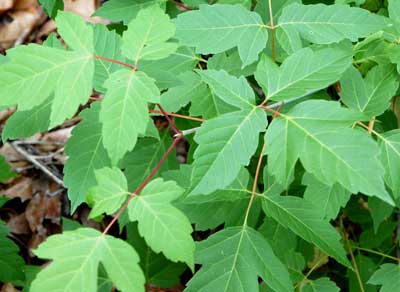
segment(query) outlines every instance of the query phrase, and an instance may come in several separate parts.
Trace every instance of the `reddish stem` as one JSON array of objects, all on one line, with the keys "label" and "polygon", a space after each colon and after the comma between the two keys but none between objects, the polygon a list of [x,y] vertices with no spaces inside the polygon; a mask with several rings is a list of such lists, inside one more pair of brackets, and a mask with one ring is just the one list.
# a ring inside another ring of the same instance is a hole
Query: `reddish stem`
[{"label": "reddish stem", "polygon": [[[169,116],[171,116],[186,119],[200,122],[204,122],[206,120],[204,119],[195,117],[184,115],[168,112],[164,112]],[[164,114],[161,111],[155,110],[150,109],[149,112],[151,113]]]},{"label": "reddish stem", "polygon": [[132,199],[140,193],[146,186],[156,174],[163,164],[169,155],[177,145],[180,140],[183,137],[181,136],[176,137],[173,142],[164,154],[161,159],[152,171],[137,189],[133,192],[131,194],[127,200],[124,204],[119,210],[114,217],[111,222],[107,225],[102,234],[105,235],[110,229],[113,225],[120,217],[127,208]]},{"label": "reddish stem", "polygon": [[183,9],[181,10],[193,10],[193,8],[185,4],[178,1],[172,0],[170,1],[175,4],[177,6],[181,8]]},{"label": "reddish stem", "polygon": [[176,134],[180,134],[182,133],[177,127],[174,122],[165,111],[161,105],[159,104],[157,104],[157,106],[160,110],[161,112],[167,120],[170,126],[174,131]]},{"label": "reddish stem", "polygon": [[341,82],[336,82],[335,85],[336,89],[338,93],[341,93],[342,89],[340,83]]},{"label": "reddish stem", "polygon": [[258,107],[259,107],[274,114],[274,117],[282,115],[279,111],[275,110],[263,105],[259,105]]},{"label": "reddish stem", "polygon": [[113,59],[101,56],[99,56],[95,55],[94,58],[102,60],[109,62],[115,63],[126,67],[131,69],[135,71],[138,71],[137,67],[133,65],[123,62]]}]

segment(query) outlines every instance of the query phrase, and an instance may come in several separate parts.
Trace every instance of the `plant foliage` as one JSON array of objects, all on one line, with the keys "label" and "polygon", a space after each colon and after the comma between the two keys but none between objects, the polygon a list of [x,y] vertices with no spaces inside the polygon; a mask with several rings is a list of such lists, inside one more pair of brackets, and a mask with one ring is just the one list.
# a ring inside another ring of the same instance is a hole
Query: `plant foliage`
[{"label": "plant foliage", "polygon": [[[94,14],[113,21],[113,25],[89,24],[77,15],[63,11],[63,1],[39,1],[54,20],[62,43],[52,34],[43,45],[32,44],[13,47],[0,60],[0,108],[16,106],[17,110],[8,120],[2,132],[3,141],[22,138],[55,128],[76,115],[81,117],[65,147],[64,181],[73,214],[83,202],[91,207],[90,218],[101,223],[102,230],[84,226],[51,236],[33,252],[40,259],[51,260],[25,288],[31,291],[145,291],[145,287],[171,288],[179,283],[186,285],[185,291],[376,291],[394,291],[400,285],[399,254],[399,227],[400,187],[400,102],[399,98],[400,50],[400,1],[339,1],[259,0],[254,7],[251,1],[212,1],[108,0]],[[25,265],[3,221],[0,225],[0,281],[24,285]],[[0,182],[16,176],[0,155]],[[179,146],[185,148],[185,164],[178,164],[175,149]],[[369,2],[379,2],[379,13],[375,13]],[[166,130],[154,120],[167,122]]]}]

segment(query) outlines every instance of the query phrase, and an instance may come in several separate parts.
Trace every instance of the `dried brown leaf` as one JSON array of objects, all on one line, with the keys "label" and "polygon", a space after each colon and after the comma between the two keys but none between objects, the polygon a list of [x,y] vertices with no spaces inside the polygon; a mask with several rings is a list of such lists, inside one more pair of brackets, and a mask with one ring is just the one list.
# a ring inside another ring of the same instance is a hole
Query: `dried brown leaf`
[{"label": "dried brown leaf", "polygon": [[8,220],[7,225],[9,228],[11,233],[18,234],[30,234],[31,232],[26,218],[24,213],[23,213],[16,216],[13,216]]},{"label": "dried brown leaf", "polygon": [[15,182],[10,188],[3,190],[0,191],[0,195],[3,195],[10,198],[20,198],[22,202],[23,202],[32,198],[33,190],[33,182],[31,178],[27,177],[22,177],[14,180]]}]

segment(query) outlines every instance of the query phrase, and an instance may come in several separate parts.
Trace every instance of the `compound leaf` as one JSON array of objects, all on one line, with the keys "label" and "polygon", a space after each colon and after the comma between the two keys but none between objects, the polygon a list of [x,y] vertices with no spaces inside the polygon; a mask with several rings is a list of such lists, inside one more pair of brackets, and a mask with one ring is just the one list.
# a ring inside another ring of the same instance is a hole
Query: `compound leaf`
[{"label": "compound leaf", "polygon": [[11,166],[10,166],[2,155],[0,155],[0,182],[5,182],[5,181],[14,177],[17,175],[16,173],[12,171]]},{"label": "compound leaf", "polygon": [[76,51],[85,52],[88,54],[94,53],[94,37],[93,28],[84,22],[81,17],[73,13],[61,12],[56,19],[57,29],[59,33],[70,48]]},{"label": "compound leaf", "polygon": [[400,2],[395,0],[388,0],[388,10],[390,19],[391,19],[394,21],[400,22]]},{"label": "compound leaf", "polygon": [[382,163],[385,169],[385,174],[384,178],[387,185],[392,189],[394,197],[399,200],[400,196],[400,171],[399,167],[400,163],[400,130],[396,129],[385,133],[383,135],[377,136],[379,137],[378,141],[381,152],[380,157]]},{"label": "compound leaf", "polygon": [[135,19],[134,19],[128,24],[128,28],[124,33],[122,39],[122,52],[128,59],[133,60],[136,65],[139,60],[156,60],[165,58],[175,51],[178,47],[177,43],[168,42],[169,39],[175,35],[175,25],[170,21],[169,16],[157,5],[140,10]]},{"label": "compound leaf", "polygon": [[64,6],[63,0],[39,0],[39,2],[50,17],[54,19],[57,14],[58,10],[63,10]]},{"label": "compound leaf", "polygon": [[380,267],[371,277],[368,281],[368,283],[376,285],[382,285],[380,292],[385,292],[396,291],[398,288],[400,284],[400,266],[396,264],[384,264],[380,266]]},{"label": "compound leaf", "polygon": [[205,54],[214,53],[220,53],[235,47],[237,47],[244,67],[254,62],[258,59],[258,54],[265,48],[268,38],[268,32],[259,15],[246,9],[241,5],[226,5],[216,4],[214,5],[201,5],[199,10],[187,12],[179,15],[175,22],[177,26],[176,36],[182,44],[195,47],[197,53]]},{"label": "compound leaf", "polygon": [[338,80],[346,69],[351,65],[352,59],[352,52],[350,47],[344,44],[340,44],[313,51],[311,48],[305,48],[297,51],[286,59],[279,68],[269,57],[263,55],[255,73],[255,77],[257,81],[262,87],[266,95],[266,98],[278,101],[303,96],[326,87]]},{"label": "compound leaf", "polygon": [[387,25],[382,17],[371,13],[367,10],[354,7],[350,7],[346,5],[327,5],[323,4],[309,5],[294,3],[284,8],[282,14],[279,18],[278,27],[296,34],[300,34],[302,38],[317,44],[327,44],[339,42],[344,39],[348,39],[354,41],[367,36],[382,29]]},{"label": "compound leaf", "polygon": [[378,159],[379,149],[374,141],[366,134],[348,127],[360,117],[357,113],[340,107],[339,103],[324,101],[311,101],[298,104],[287,114],[281,114],[269,127],[266,134],[266,151],[269,155],[269,162],[271,173],[275,175],[280,183],[287,185],[292,174],[296,162],[299,157],[304,168],[322,182],[330,186],[337,182],[353,193],[361,192],[370,196],[375,196],[392,205],[393,201],[385,188],[383,178],[384,170]]},{"label": "compound leaf", "polygon": [[0,105],[18,105],[18,110],[22,111],[31,109],[41,104],[54,92],[54,97],[51,110],[49,128],[54,127],[73,115],[80,104],[84,104],[89,98],[92,91],[92,81],[94,72],[93,49],[93,31],[79,16],[64,12],[57,14],[56,22],[60,34],[73,51],[69,51],[32,44],[27,46],[19,46],[8,51],[7,55],[10,61],[1,66],[0,75]]},{"label": "compound leaf", "polygon": [[339,292],[340,290],[336,285],[336,284],[326,277],[325,277],[314,280],[312,280],[308,282],[302,287],[301,292]]},{"label": "compound leaf", "polygon": [[222,291],[258,291],[258,276],[260,276],[271,289],[275,291],[293,291],[288,272],[273,252],[271,247],[261,234],[249,227],[245,226],[241,227],[230,227],[211,235],[208,239],[197,244],[196,249],[196,262],[203,265],[202,267],[189,282],[185,291],[189,292]]},{"label": "compound leaf", "polygon": [[2,140],[6,141],[10,139],[24,138],[32,136],[36,133],[48,130],[49,124],[49,119],[51,111],[52,97],[49,97],[44,103],[34,107],[30,110],[24,111],[18,111],[13,114],[7,121],[5,126],[2,132]]},{"label": "compound leaf", "polygon": [[126,152],[132,150],[136,143],[138,135],[145,133],[149,118],[148,109],[148,102],[159,103],[159,91],[153,80],[144,73],[126,69],[120,69],[110,75],[110,78],[105,82],[104,86],[108,89],[101,106],[100,119],[103,125],[103,129],[102,133],[104,146],[107,150],[114,165],[124,156]]},{"label": "compound leaf", "polygon": [[88,190],[92,187],[96,185],[95,170],[112,165],[103,144],[102,126],[99,120],[100,103],[94,103],[91,108],[83,111],[80,116],[84,119],[73,129],[71,137],[66,144],[65,153],[69,157],[64,168],[64,182],[68,189],[68,196],[71,202],[71,206],[72,212],[84,201]]},{"label": "compound leaf", "polygon": [[259,133],[265,130],[267,124],[266,115],[262,109],[254,107],[253,109],[233,112],[225,114],[204,122],[194,138],[198,145],[194,154],[193,185],[195,186],[191,194],[208,194],[218,189],[224,188],[231,184],[238,174],[242,166],[248,165],[251,157],[257,149]]},{"label": "compound leaf", "polygon": [[145,281],[144,275],[139,266],[139,257],[131,245],[121,240],[108,235],[104,235],[92,228],[80,228],[73,231],[68,231],[58,235],[54,235],[50,237],[33,252],[41,258],[53,259],[53,262],[39,273],[36,278],[31,284],[30,291],[34,292],[45,291],[63,291],[67,292],[80,291],[97,292],[98,270],[100,262],[105,269],[109,278],[114,284],[118,290],[125,292],[145,291],[144,287]]},{"label": "compound leaf", "polygon": [[96,187],[90,190],[88,197],[88,201],[95,203],[90,213],[90,218],[94,218],[104,213],[111,215],[119,209],[129,193],[126,179],[122,171],[115,167],[111,168],[105,167],[106,168],[99,169],[95,171],[95,175],[97,183]]},{"label": "compound leaf", "polygon": [[271,217],[282,225],[289,229],[305,240],[314,244],[325,253],[333,257],[339,262],[347,267],[351,267],[344,250],[340,242],[341,237],[335,229],[326,221],[321,219],[323,215],[315,205],[301,198],[291,196],[263,195],[263,208],[267,216]]},{"label": "compound leaf", "polygon": [[195,246],[191,234],[193,230],[188,219],[184,214],[170,203],[179,197],[183,194],[184,190],[173,181],[164,182],[161,178],[157,178],[148,184],[139,195],[135,196],[129,204],[128,209],[129,217],[131,221],[138,221],[138,226],[139,232],[145,239],[148,245],[157,253],[162,252],[169,259],[175,262],[180,261],[187,263],[192,270],[194,266],[194,252]]},{"label": "compound leaf", "polygon": [[[124,170],[124,173],[128,180],[128,188],[133,191],[143,182],[157,164],[172,143],[169,131],[166,130],[160,133],[160,139],[159,141],[153,138],[143,138],[139,139],[135,147],[131,152],[127,153],[121,163]],[[172,170],[178,167],[176,156],[176,151],[173,150],[159,170],[158,174],[162,174],[166,170]]]},{"label": "compound leaf", "polygon": [[360,72],[353,67],[350,67],[343,75],[340,81],[341,89],[342,89],[340,95],[343,102],[350,108],[357,110],[364,114],[366,120],[368,120],[383,113],[389,106],[391,98],[395,95],[399,85],[395,67],[391,65],[378,65],[368,72],[364,81]]},{"label": "compound leaf", "polygon": [[139,11],[148,7],[156,4],[160,5],[165,3],[167,0],[133,0],[135,1],[129,0],[111,0],[106,2],[96,11],[94,15],[109,19],[115,21],[122,21],[126,24],[134,18],[135,18]]},{"label": "compound leaf", "polygon": [[[121,36],[114,31],[110,31],[105,25],[101,24],[96,24],[93,29],[94,29],[94,48],[96,56],[100,56],[121,61],[124,62],[125,60],[121,52],[121,48],[122,40]],[[111,62],[110,62],[97,58],[95,60],[95,70],[93,83],[95,90],[103,93],[107,92],[103,85],[106,80],[110,77],[111,73],[121,69],[121,65]]]},{"label": "compound leaf", "polygon": [[248,84],[246,79],[242,76],[238,78],[234,76],[230,75],[225,71],[207,70],[198,71],[204,82],[206,82],[214,93],[225,102],[234,106],[240,109],[252,108],[255,102],[255,98],[254,93],[252,89]]},{"label": "compound leaf", "polygon": [[[249,173],[245,168],[241,168],[239,174],[229,186],[206,196],[187,196],[175,203],[176,206],[184,212],[191,222],[191,223],[196,225],[196,230],[205,230],[215,228],[224,223],[229,226],[233,226],[243,222],[245,211],[248,205],[249,195],[252,193],[247,188],[249,180]],[[188,165],[190,176],[184,179],[190,182],[191,167]],[[190,186],[185,186],[189,189],[190,189]]]},{"label": "compound leaf", "polygon": [[[9,230],[3,221],[0,221],[0,264],[2,267],[0,270],[0,282],[10,282],[24,279],[24,274],[23,270],[24,264],[24,260],[18,255],[19,249],[17,245],[11,240],[7,238]],[[0,177],[2,174],[0,170]]]},{"label": "compound leaf", "polygon": [[312,203],[320,208],[324,219],[330,220],[336,218],[339,212],[341,207],[344,207],[350,198],[351,193],[338,183],[329,186],[323,183],[318,180],[313,176],[309,174],[305,174],[303,178],[302,184],[306,185],[307,187],[304,193],[304,199]]}]

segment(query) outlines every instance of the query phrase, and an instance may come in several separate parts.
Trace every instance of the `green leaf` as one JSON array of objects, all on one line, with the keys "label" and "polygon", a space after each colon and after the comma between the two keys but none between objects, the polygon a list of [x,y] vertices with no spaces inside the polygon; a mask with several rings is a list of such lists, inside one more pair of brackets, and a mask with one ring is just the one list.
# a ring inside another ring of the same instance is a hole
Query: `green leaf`
[{"label": "green leaf", "polygon": [[11,282],[24,279],[23,266],[24,268],[24,260],[18,255],[19,249],[17,245],[7,237],[9,231],[7,227],[3,221],[0,221],[0,264],[2,268],[0,270],[0,281],[4,283],[5,282]]},{"label": "green leaf", "polygon": [[[243,167],[233,182],[226,188],[215,192],[206,196],[190,196],[190,195],[175,203],[175,206],[182,210],[192,223],[196,225],[196,230],[205,230],[215,228],[224,223],[229,226],[241,224],[248,205],[249,195],[252,193],[247,188],[249,180],[249,172]],[[186,179],[191,180],[190,176]]]},{"label": "green leaf", "polygon": [[206,240],[199,243],[196,247],[196,262],[203,265],[202,267],[189,282],[185,291],[190,292],[215,291],[258,291],[258,275],[262,278],[270,288],[276,291],[293,291],[292,285],[287,271],[273,252],[267,241],[256,231],[247,226],[227,228],[212,235]]},{"label": "green leaf", "polygon": [[388,4],[389,16],[391,20],[395,21],[400,22],[400,2],[395,0],[388,0]]},{"label": "green leaf", "polygon": [[128,59],[133,60],[136,65],[139,60],[156,60],[165,58],[175,51],[178,47],[177,43],[168,42],[169,39],[175,35],[175,25],[170,21],[169,16],[157,5],[140,10],[135,19],[128,24],[128,28],[124,33],[122,38],[123,42],[121,48],[123,53]]},{"label": "green leaf", "polygon": [[239,77],[242,75],[245,76],[253,75],[256,67],[256,62],[242,69],[242,67],[238,50],[235,49],[233,52],[231,50],[227,52],[216,54],[207,60],[207,69],[219,70],[223,70],[234,76]]},{"label": "green leaf", "polygon": [[[105,25],[99,24],[94,25],[94,39],[95,41],[94,45],[95,55],[117,60],[124,62],[125,60],[121,52],[121,47],[122,41],[121,36],[114,31],[110,31]],[[93,83],[95,90],[103,93],[107,92],[103,85],[105,81],[109,78],[111,74],[119,69],[121,69],[121,65],[96,58],[95,61],[95,70]]]},{"label": "green leaf", "polygon": [[207,95],[210,94],[209,90],[206,85],[202,80],[199,75],[191,71],[186,71],[178,76],[182,83],[178,85],[171,88],[166,92],[161,95],[161,104],[167,112],[176,112],[183,107],[187,105],[190,101],[202,99]]},{"label": "green leaf", "polygon": [[105,82],[104,86],[108,89],[101,106],[100,119],[103,125],[103,129],[102,133],[104,146],[107,150],[114,165],[124,156],[126,152],[132,150],[136,143],[138,135],[145,133],[149,118],[148,109],[148,102],[159,103],[159,91],[155,84],[153,79],[149,78],[145,73],[126,69],[120,69],[110,75],[110,78]]},{"label": "green leaf", "polygon": [[78,16],[70,13],[60,12],[56,20],[59,33],[73,51],[68,51],[31,44],[27,46],[19,46],[6,52],[11,61],[1,65],[0,76],[0,105],[18,105],[18,110],[25,111],[41,104],[54,92],[49,127],[51,128],[63,122],[66,118],[70,118],[76,111],[79,105],[86,103],[92,91],[92,81],[94,72],[93,49],[93,30]]},{"label": "green leaf", "polygon": [[325,277],[314,280],[311,280],[306,283],[305,286],[302,287],[300,291],[303,292],[339,292],[340,290],[336,285],[336,284],[326,277]]},{"label": "green leaf", "polygon": [[268,37],[268,32],[260,17],[257,13],[246,10],[242,5],[224,5],[216,4],[214,5],[201,5],[199,10],[187,12],[179,15],[175,22],[177,26],[176,36],[182,44],[195,47],[197,53],[205,54],[214,53],[220,53],[235,47],[238,47],[240,58],[244,66],[248,65],[254,62],[258,59],[258,54],[265,48]]},{"label": "green leaf", "polygon": [[189,113],[192,116],[201,116],[206,119],[210,119],[232,111],[234,108],[215,96],[209,89],[207,94],[202,96],[203,97],[198,96],[192,101]]},{"label": "green leaf", "polygon": [[47,13],[50,17],[54,19],[56,17],[58,10],[62,10],[64,9],[64,5],[63,0],[39,0],[39,2],[43,8]]},{"label": "green leaf", "polygon": [[[268,0],[258,0],[255,8],[254,11],[261,15],[262,19],[263,19],[264,23],[270,23],[269,5]],[[301,0],[281,0],[279,1],[271,1],[273,17],[275,20],[282,12],[283,8],[293,3],[301,3]]]},{"label": "green leaf", "polygon": [[[376,292],[377,288],[375,285],[367,284],[367,281],[372,275],[378,266],[374,259],[369,256],[365,256],[360,253],[355,256],[355,261],[357,265],[358,269],[359,276],[361,277],[363,284],[364,290],[368,292]],[[348,270],[347,273],[349,283],[348,288],[349,292],[359,292],[360,286],[357,274],[354,271]]]},{"label": "green leaf", "polygon": [[56,19],[57,28],[59,33],[71,49],[78,51],[87,52],[85,53],[89,54],[94,52],[94,45],[93,28],[85,23],[81,17],[73,13],[64,12],[60,12]]},{"label": "green leaf", "polygon": [[180,276],[186,268],[186,265],[179,263],[174,263],[169,261],[160,253],[156,254],[150,249],[144,240],[139,234],[136,223],[130,223],[126,225],[127,235],[127,242],[133,246],[138,253],[141,259],[141,266],[146,278],[146,283],[154,285],[161,288],[169,288],[179,284],[180,282]]},{"label": "green leaf", "polygon": [[[128,180],[128,184],[129,190],[134,190],[144,181],[161,159],[164,154],[172,143],[169,131],[166,130],[161,133],[160,141],[150,138],[145,138],[139,139],[133,150],[125,155],[121,163],[124,170],[124,173]],[[173,150],[159,170],[158,174],[162,174],[165,170],[172,170],[178,167],[175,150]]]},{"label": "green leaf", "polygon": [[3,207],[3,206],[6,202],[10,200],[10,198],[6,197],[3,195],[1,195],[0,198],[0,208]]},{"label": "green leaf", "polygon": [[1,155],[0,156],[0,182],[4,182],[8,180],[9,179],[16,177],[17,175],[13,170],[12,172],[11,166],[6,162],[5,158]]},{"label": "green leaf", "polygon": [[120,239],[117,239],[111,236],[102,234],[96,230],[88,228],[80,228],[73,231],[68,231],[61,234],[51,236],[34,251],[37,256],[42,258],[53,259],[52,263],[40,272],[32,283],[30,292],[49,291],[82,291],[93,292],[97,291],[97,283],[98,277],[97,273],[100,262],[106,270],[108,276],[119,291],[144,291],[145,278],[138,264],[139,257],[134,249],[127,243]]},{"label": "green leaf", "polygon": [[164,182],[161,178],[157,178],[149,183],[138,196],[133,198],[128,207],[129,217],[131,221],[138,221],[139,232],[145,239],[148,245],[157,253],[162,252],[169,259],[175,262],[180,261],[187,263],[189,267],[193,270],[194,266],[194,251],[195,247],[194,242],[191,236],[192,228],[189,221],[184,214],[172,205],[171,202],[181,196],[184,190],[172,181]]},{"label": "green leaf", "polygon": [[46,131],[49,127],[49,119],[51,111],[52,97],[49,97],[44,103],[34,107],[30,110],[22,111],[18,111],[13,114],[7,121],[5,126],[2,132],[2,140],[5,141],[13,139],[30,137],[39,132]]},{"label": "green leaf", "polygon": [[385,188],[383,180],[383,168],[378,159],[379,149],[374,141],[365,133],[349,128],[359,117],[357,113],[340,107],[339,103],[326,101],[310,100],[296,105],[288,114],[281,114],[279,118],[275,119],[268,129],[265,137],[266,145],[266,151],[269,155],[269,162],[271,173],[276,176],[279,183],[287,185],[292,175],[296,161],[300,159],[306,171],[312,173],[319,180],[328,185],[332,185],[337,182],[353,193],[361,192],[370,196],[375,196],[392,205],[393,201]]},{"label": "green leaf", "polygon": [[400,165],[400,130],[396,129],[385,133],[379,137],[378,143],[381,151],[380,158],[385,170],[385,174],[384,178],[387,185],[392,189],[394,197],[399,200],[400,196],[400,170],[398,166]]},{"label": "green leaf", "polygon": [[222,189],[231,184],[238,174],[242,166],[249,164],[251,157],[256,150],[258,145],[259,133],[265,130],[267,123],[265,112],[261,109],[255,107],[250,110],[245,110],[224,114],[213,119],[205,121],[197,132],[194,138],[199,145],[196,149],[194,155],[193,186],[195,186],[191,194],[208,194],[218,189]]},{"label": "green leaf", "polygon": [[68,189],[68,196],[71,202],[71,212],[73,213],[76,209],[85,199],[88,190],[96,185],[95,170],[112,165],[106,151],[103,146],[102,126],[99,120],[100,103],[93,103],[90,109],[87,109],[81,113],[82,121],[73,129],[71,137],[66,144],[65,153],[69,157],[64,168],[64,182]]},{"label": "green leaf", "polygon": [[88,201],[93,203],[94,205],[90,213],[89,218],[94,218],[104,213],[110,215],[117,211],[121,206],[129,193],[126,179],[122,171],[115,167],[111,168],[105,167],[106,168],[99,169],[95,171],[95,175],[97,183],[96,187],[90,190],[88,197]]},{"label": "green leaf", "polygon": [[187,47],[182,46],[178,48],[176,52],[165,58],[161,60],[151,61],[146,61],[146,60],[139,62],[138,67],[139,70],[145,72],[147,75],[156,80],[156,84],[161,90],[176,86],[182,83],[178,77],[182,73],[193,69],[199,61],[199,57],[195,55],[192,49]]},{"label": "green leaf", "polygon": [[135,18],[139,11],[153,5],[157,4],[162,5],[167,1],[165,0],[133,0],[135,1],[129,0],[110,0],[105,3],[96,11],[94,15],[109,19],[115,21],[122,21],[126,24],[134,18]]},{"label": "green leaf", "polygon": [[356,110],[362,112],[367,120],[368,120],[383,113],[389,107],[391,98],[395,95],[399,85],[395,67],[391,65],[378,65],[368,72],[364,81],[360,72],[353,67],[350,67],[343,75],[340,81],[341,88],[342,90],[340,94],[342,100],[348,107]]},{"label": "green leaf", "polygon": [[345,44],[340,44],[313,51],[310,47],[299,50],[287,58],[279,68],[269,57],[263,55],[258,65],[255,75],[257,81],[262,87],[265,93],[266,98],[278,101],[296,97],[300,97],[324,88],[337,81],[346,69],[351,65],[352,57],[352,52],[349,46]]},{"label": "green leaf", "polygon": [[6,56],[2,55],[0,55],[0,65],[8,62],[9,60]]},{"label": "green leaf", "polygon": [[341,237],[335,229],[327,221],[320,219],[323,217],[323,213],[311,203],[298,197],[288,196],[283,197],[275,195],[263,195],[263,208],[267,216],[270,216],[282,225],[289,229],[305,240],[314,244],[325,253],[335,258],[340,263],[348,267],[351,267],[351,265],[346,257],[346,254],[340,242]]},{"label": "green leaf", "polygon": [[400,266],[395,264],[384,264],[380,266],[379,270],[376,271],[368,281],[368,283],[378,285],[382,285],[380,292],[387,292],[396,291],[400,285]]},{"label": "green leaf", "polygon": [[377,198],[373,197],[372,197],[368,199],[368,208],[371,214],[373,221],[375,235],[378,231],[378,229],[381,223],[392,215],[394,208]]},{"label": "green leaf", "polygon": [[250,109],[254,107],[255,99],[254,92],[248,84],[246,79],[242,76],[238,78],[228,74],[226,71],[206,70],[199,70],[198,72],[201,76],[204,82],[208,84],[213,92],[220,98],[227,103],[232,105],[240,109]]},{"label": "green leaf", "polygon": [[386,24],[383,17],[375,15],[364,9],[352,7],[345,5],[327,5],[323,4],[309,5],[304,5],[295,3],[284,8],[278,22],[278,27],[291,33],[300,34],[302,38],[317,44],[327,44],[339,42],[344,39],[348,39],[354,42],[361,38],[365,37],[384,28]]},{"label": "green leaf", "polygon": [[298,243],[298,239],[297,235],[292,232],[284,227],[273,219],[266,217],[263,223],[258,230],[265,238],[271,246],[274,252],[277,256],[287,268],[293,283],[296,283],[303,280],[304,276],[302,273],[306,265],[304,257],[302,254],[296,251]]},{"label": "green leaf", "polygon": [[201,116],[206,119],[209,119],[217,117],[225,113],[228,113],[236,110],[236,108],[228,104],[221,99],[216,96],[214,92],[206,85],[206,89],[202,92],[198,91],[199,94],[194,95],[192,95],[191,105],[188,113],[192,116]]},{"label": "green leaf", "polygon": [[306,173],[303,177],[302,184],[306,185],[307,187],[304,193],[304,199],[312,203],[316,206],[321,209],[323,215],[323,219],[331,220],[336,218],[339,212],[341,207],[344,207],[350,198],[351,193],[339,184],[337,183],[329,186],[321,182],[311,175]]}]

